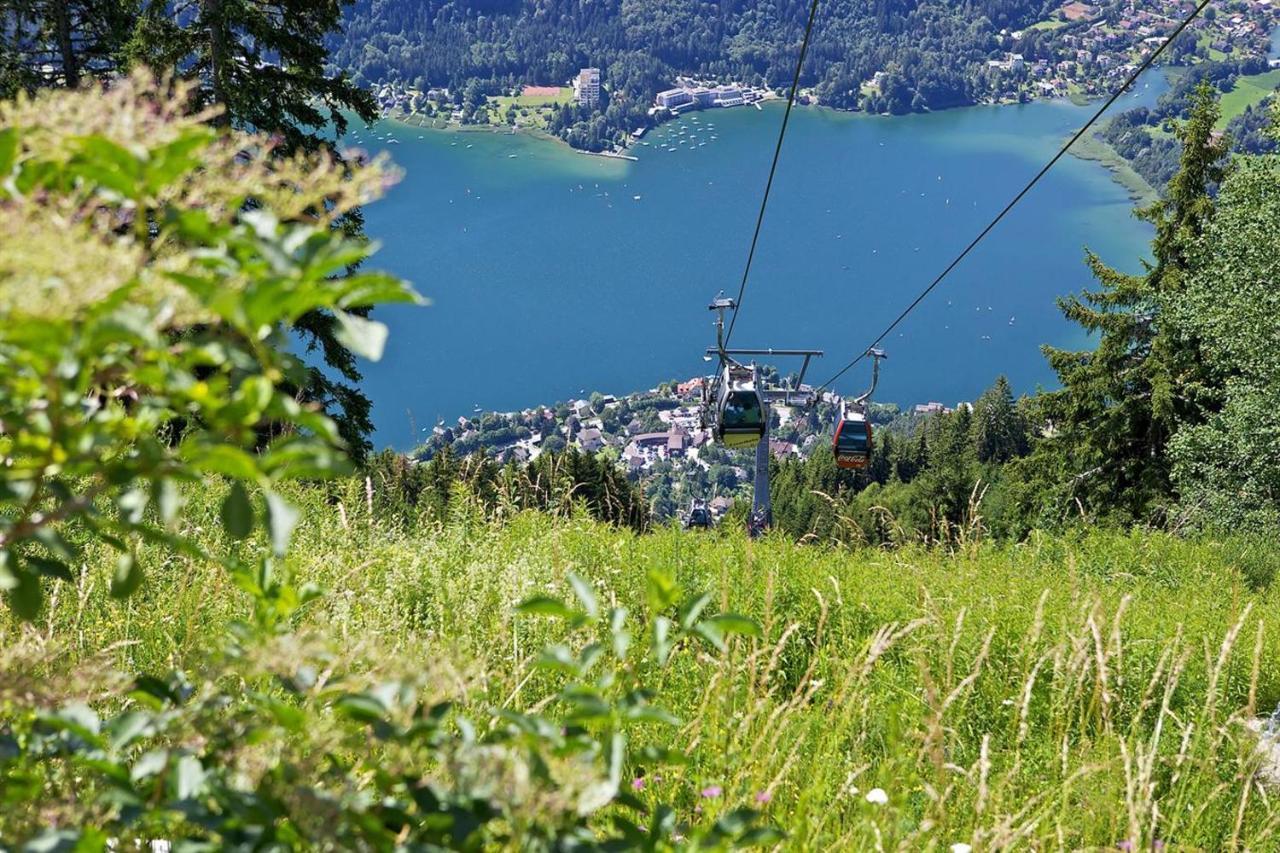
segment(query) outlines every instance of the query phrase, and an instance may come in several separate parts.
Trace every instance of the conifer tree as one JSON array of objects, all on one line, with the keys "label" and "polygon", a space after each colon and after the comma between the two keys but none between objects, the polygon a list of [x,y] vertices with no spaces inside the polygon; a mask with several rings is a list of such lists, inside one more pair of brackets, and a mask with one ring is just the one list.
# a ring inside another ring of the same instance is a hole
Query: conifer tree
[{"label": "conifer tree", "polygon": [[1176,130],[1184,148],[1179,171],[1171,181],[1166,196],[1137,214],[1154,225],[1153,260],[1141,275],[1128,275],[1109,267],[1090,251],[1087,263],[1102,287],[1059,300],[1065,316],[1098,337],[1096,349],[1080,352],[1044,347],[1045,354],[1064,388],[1047,396],[1045,410],[1054,439],[1042,445],[1046,454],[1059,456],[1056,461],[1045,460],[1045,471],[1070,471],[1066,481],[1050,484],[1058,492],[1062,509],[1078,500],[1090,511],[1116,514],[1129,520],[1146,520],[1172,494],[1166,446],[1180,423],[1196,418],[1206,392],[1196,343],[1161,321],[1166,296],[1184,288],[1190,248],[1213,216],[1212,190],[1224,176],[1223,160],[1230,142],[1213,131],[1220,112],[1213,91],[1206,83],[1196,91],[1190,118]]},{"label": "conifer tree", "polygon": [[1026,452],[1027,438],[1025,424],[1018,409],[1006,376],[1000,375],[994,385],[980,396],[974,407],[972,428],[975,451],[979,462],[1003,463]]},{"label": "conifer tree", "polygon": [[127,40],[138,0],[0,0],[0,97],[11,97],[19,91],[31,92],[43,86],[79,87],[85,79],[103,77],[118,70],[119,54]]},{"label": "conifer tree", "polygon": [[[0,0],[0,21],[9,22],[0,31],[0,97],[43,86],[78,87],[88,76],[105,78],[139,64],[201,81],[192,108],[219,107],[215,122],[277,135],[283,154],[322,148],[330,132],[344,133],[350,113],[367,122],[377,118],[373,96],[330,68],[326,39],[342,26],[342,10],[353,0],[195,0],[175,3],[164,0]],[[321,358],[332,374],[313,368],[299,395],[330,412],[353,455],[361,459],[370,448],[371,402],[356,386],[361,377],[354,355],[341,343],[335,318],[319,310],[300,317],[293,326],[303,345]],[[334,224],[352,237],[364,232],[359,209]]]}]

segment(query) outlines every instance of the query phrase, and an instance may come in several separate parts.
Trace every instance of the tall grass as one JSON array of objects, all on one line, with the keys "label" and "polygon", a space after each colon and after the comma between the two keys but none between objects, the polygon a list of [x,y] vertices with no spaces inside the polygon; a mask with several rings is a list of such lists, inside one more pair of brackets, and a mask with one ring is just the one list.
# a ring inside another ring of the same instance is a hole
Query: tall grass
[{"label": "tall grass", "polygon": [[[694,756],[686,766],[629,767],[639,796],[674,801],[687,817],[752,804],[790,832],[787,846],[808,849],[1050,849],[1107,847],[1277,850],[1280,815],[1273,790],[1256,774],[1261,759],[1247,723],[1280,701],[1276,592],[1255,589],[1225,546],[1152,534],[1088,533],[997,547],[971,538],[953,550],[847,550],[668,529],[641,536],[576,517],[517,512],[496,525],[460,499],[448,523],[408,526],[378,517],[361,482],[326,498],[317,490],[295,494],[307,510],[286,567],[297,582],[317,582],[328,594],[303,609],[299,630],[363,659],[368,667],[435,673],[447,659],[450,691],[483,724],[493,707],[544,708],[556,692],[552,677],[532,665],[555,627],[514,613],[516,603],[536,593],[569,596],[564,578],[572,570],[591,582],[602,601],[642,612],[647,573],[672,570],[684,588],[715,591],[720,609],[750,615],[764,627],[763,639],[736,638],[725,652],[685,656],[661,675],[660,702],[683,720],[676,736],[655,725],[651,737]],[[122,604],[107,596],[108,560],[88,566],[75,585],[63,585],[44,618],[30,627],[0,620],[0,679],[49,704],[69,695],[89,696],[110,672],[198,666],[233,619],[246,617],[250,603],[221,572],[180,557],[155,555],[143,591]],[[220,536],[216,500],[193,494],[185,519],[212,543]]]}]

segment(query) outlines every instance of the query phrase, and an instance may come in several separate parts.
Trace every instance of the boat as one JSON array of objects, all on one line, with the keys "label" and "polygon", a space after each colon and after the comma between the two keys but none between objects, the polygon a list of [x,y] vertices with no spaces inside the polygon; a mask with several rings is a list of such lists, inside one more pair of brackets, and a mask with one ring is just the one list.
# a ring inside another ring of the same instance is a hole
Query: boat
[{"label": "boat", "polygon": [[512,153],[512,154],[507,155],[509,159],[513,159],[517,158],[517,154]]},{"label": "boat", "polygon": [[639,201],[642,197],[642,196],[638,194],[633,196],[633,200]]}]

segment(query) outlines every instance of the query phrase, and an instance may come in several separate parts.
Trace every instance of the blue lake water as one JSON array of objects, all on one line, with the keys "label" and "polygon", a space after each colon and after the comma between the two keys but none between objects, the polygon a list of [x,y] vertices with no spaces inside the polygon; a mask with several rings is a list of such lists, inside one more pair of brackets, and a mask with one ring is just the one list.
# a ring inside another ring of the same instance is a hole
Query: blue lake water
[{"label": "blue lake water", "polygon": [[[586,156],[528,136],[486,132],[426,132],[389,122],[356,132],[347,141],[376,151],[385,145],[406,175],[384,200],[367,208],[367,231],[384,244],[374,263],[410,279],[433,306],[379,310],[392,333],[383,361],[365,366],[365,388],[373,400],[378,443],[408,448],[436,421],[482,409],[506,411],[599,390],[617,394],[699,374],[714,331],[706,305],[719,290],[736,293],[782,111],[778,106],[708,111],[664,125],[634,149],[636,164]],[[1094,109],[1059,101],[1018,106],[982,107],[889,119],[803,108],[794,113],[734,339],[734,346],[825,349],[810,377],[822,382],[869,342],[996,213]],[[1086,245],[1117,266],[1136,270],[1151,232],[1131,215],[1130,200],[1099,165],[1067,157],[884,344],[890,355],[877,399],[904,403],[972,399],[1004,372],[1020,393],[1054,381],[1038,347],[1081,343],[1083,334],[1060,317],[1054,298],[1092,283],[1082,259]],[[1123,104],[1151,103],[1164,86],[1155,78]],[[836,387],[846,393],[868,382],[862,371]],[[379,141],[390,131],[398,144]]]}]

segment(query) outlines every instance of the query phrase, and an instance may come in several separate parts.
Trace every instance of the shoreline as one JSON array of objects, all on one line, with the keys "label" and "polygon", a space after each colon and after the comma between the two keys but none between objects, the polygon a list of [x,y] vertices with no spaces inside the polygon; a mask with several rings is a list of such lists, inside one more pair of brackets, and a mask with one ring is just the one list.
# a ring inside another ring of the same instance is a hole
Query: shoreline
[{"label": "shoreline", "polygon": [[[449,133],[524,135],[541,142],[549,142],[574,153],[605,160],[624,162],[639,162],[640,158],[630,153],[634,142],[617,151],[596,152],[575,148],[559,137],[537,128],[503,125],[463,125],[444,122],[418,114],[384,115],[382,120],[418,130]],[[1159,198],[1158,192],[1122,157],[1109,144],[1092,134],[1087,134],[1068,149],[1070,155],[1084,161],[1096,163],[1107,171],[1112,181],[1122,188],[1136,206],[1146,206]],[[902,116],[838,108],[818,103],[796,104],[800,107],[844,115],[861,116],[872,119],[894,119]],[[904,114],[909,115],[980,108],[995,108],[1028,105],[1011,102],[981,103],[948,108],[947,110]],[[1078,106],[1093,102],[1074,96],[1054,98],[1038,98],[1026,103],[1062,101]],[[770,103],[782,102],[780,97],[764,99]],[[761,101],[753,105],[760,112],[764,111]],[[660,121],[653,130],[665,123]]]}]

